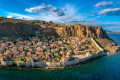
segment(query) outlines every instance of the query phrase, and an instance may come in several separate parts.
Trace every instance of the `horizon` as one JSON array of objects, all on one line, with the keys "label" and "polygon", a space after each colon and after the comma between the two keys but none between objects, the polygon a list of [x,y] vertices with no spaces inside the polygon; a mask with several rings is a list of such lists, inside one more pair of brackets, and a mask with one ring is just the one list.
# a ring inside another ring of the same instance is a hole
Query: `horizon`
[{"label": "horizon", "polygon": [[13,2],[7,0],[7,4],[5,0],[0,0],[0,16],[4,16],[4,17],[17,19],[28,20],[36,20],[53,21],[54,23],[61,24],[81,24],[95,26],[101,26],[104,30],[111,31],[120,32],[120,1],[116,0],[85,0],[87,1],[81,0],[68,0],[70,1],[64,0],[64,2],[61,0],[38,0],[36,1],[32,0],[26,1],[28,0],[13,0]]}]

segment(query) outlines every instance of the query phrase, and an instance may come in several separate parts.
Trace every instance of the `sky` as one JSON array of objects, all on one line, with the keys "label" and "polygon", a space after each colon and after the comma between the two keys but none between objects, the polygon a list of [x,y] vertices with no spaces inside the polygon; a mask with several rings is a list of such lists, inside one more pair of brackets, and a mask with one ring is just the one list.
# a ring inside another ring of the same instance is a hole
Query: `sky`
[{"label": "sky", "polygon": [[103,27],[104,30],[120,32],[120,0],[0,0],[0,16],[4,16],[4,17],[17,19],[30,20],[38,20],[53,21],[54,23],[65,24],[81,24],[95,26],[99,26]]}]

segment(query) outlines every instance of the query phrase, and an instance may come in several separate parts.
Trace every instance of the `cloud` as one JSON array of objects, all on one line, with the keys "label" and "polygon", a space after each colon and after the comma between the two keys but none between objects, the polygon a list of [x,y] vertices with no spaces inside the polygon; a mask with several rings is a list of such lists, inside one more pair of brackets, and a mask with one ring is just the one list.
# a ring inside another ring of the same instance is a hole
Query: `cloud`
[{"label": "cloud", "polygon": [[8,16],[6,17],[8,18],[12,18],[14,17],[10,15]]},{"label": "cloud", "polygon": [[106,7],[104,8],[112,6],[115,4],[111,1],[107,2],[105,1],[101,1],[103,2],[100,2],[96,4],[95,3],[95,7],[99,8],[102,7]]},{"label": "cloud", "polygon": [[[84,20],[87,16],[77,12],[79,11],[77,10],[81,10],[79,9],[74,5],[72,4],[65,4],[67,5],[63,6],[65,8],[60,10],[64,11],[64,16],[59,16],[53,15],[53,14],[51,11],[50,13],[51,9],[47,9],[50,10],[50,11],[46,12],[46,9],[42,9],[44,10],[41,12],[35,10],[34,12],[34,10],[30,8],[29,12],[30,12],[32,13],[28,13],[24,15],[24,14],[13,13],[11,12],[6,12],[6,14],[12,16],[17,19],[32,20],[41,20],[48,21],[52,21],[56,23],[60,23],[65,24],[79,22],[83,22]],[[60,9],[59,10],[57,9],[53,9],[56,10],[58,13]],[[34,14],[33,12],[37,13],[36,12],[39,14]],[[54,12],[55,15],[55,10]],[[43,3],[42,5],[44,5]]]},{"label": "cloud", "polygon": [[120,8],[116,8],[112,9],[106,9],[102,10],[97,14],[105,15],[118,16],[120,16]]},{"label": "cloud", "polygon": [[17,19],[22,19],[29,20],[33,20],[35,18],[28,15],[24,15],[15,13],[13,13],[8,12],[6,13],[10,15],[6,18],[13,18],[13,17]]},{"label": "cloud", "polygon": [[36,14],[26,14],[26,15],[15,13],[8,13],[8,15],[10,15],[14,17],[15,18],[20,19],[35,20],[35,19],[48,21],[52,21],[56,23],[69,24],[80,24],[95,25],[96,23],[96,21],[94,19],[98,18],[93,16],[93,15],[86,13],[88,14],[83,13],[79,13],[79,10],[81,9],[77,8],[75,7],[77,6],[70,4],[66,4],[64,7],[63,5],[64,9],[64,14],[66,15],[62,16],[56,16],[52,14],[47,13],[45,12],[46,13]]},{"label": "cloud", "polygon": [[[80,14],[78,14],[78,10],[80,10],[73,5],[71,4],[66,4],[64,7],[63,5],[64,9],[61,9],[61,10],[55,7],[54,6],[54,10],[52,6],[52,10],[51,8],[49,9],[47,8],[46,10],[46,7],[41,9],[40,7],[39,10],[34,9],[36,8],[32,9],[29,9],[29,12],[34,13],[32,12],[36,13],[40,13],[36,15],[37,14],[32,15],[34,18],[47,21],[52,21],[56,23],[62,23],[66,24],[68,22],[79,21],[83,21],[84,16],[83,16]],[[64,16],[62,16],[60,12],[59,11],[59,10],[62,11],[60,10],[64,11]],[[56,13],[60,15],[58,16],[55,15],[56,11],[60,13]],[[51,6],[50,4],[49,8]]]},{"label": "cloud", "polygon": [[40,13],[51,14],[55,16],[64,16],[65,15],[64,10],[58,8],[51,5],[46,5],[42,4],[44,5],[28,8],[30,9],[26,9],[24,10],[30,13]]}]

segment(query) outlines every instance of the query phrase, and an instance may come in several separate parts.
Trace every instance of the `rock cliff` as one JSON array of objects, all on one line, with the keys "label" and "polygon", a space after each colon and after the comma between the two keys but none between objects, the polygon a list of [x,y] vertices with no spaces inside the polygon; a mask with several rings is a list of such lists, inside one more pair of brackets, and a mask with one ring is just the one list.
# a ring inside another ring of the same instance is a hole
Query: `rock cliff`
[{"label": "rock cliff", "polygon": [[0,36],[25,36],[34,35],[36,30],[40,29],[41,27],[41,34],[51,35],[55,35],[68,37],[71,36],[86,37],[102,38],[109,38],[106,33],[102,28],[103,27],[97,26],[91,26],[78,24],[70,25],[54,24],[53,22],[49,22],[37,20],[27,20],[29,21],[24,20],[10,19],[2,17],[1,19],[0,17]]},{"label": "rock cliff", "polygon": [[12,23],[6,22],[4,23],[0,23],[0,36],[5,37],[3,36],[11,37],[15,36],[13,37],[18,36],[26,36],[33,35],[34,34],[34,30],[38,28],[36,27],[40,27],[39,26],[30,24],[20,23]]},{"label": "rock cliff", "polygon": [[59,26],[57,27],[51,28],[47,29],[49,28],[45,28],[44,27],[43,32],[49,32],[47,33],[52,34],[54,32],[56,32],[59,36],[63,36],[67,37],[71,36],[86,37],[102,38],[109,38],[106,33],[102,28],[103,27],[97,26],[90,26],[78,24],[74,25],[67,25],[64,27]]}]

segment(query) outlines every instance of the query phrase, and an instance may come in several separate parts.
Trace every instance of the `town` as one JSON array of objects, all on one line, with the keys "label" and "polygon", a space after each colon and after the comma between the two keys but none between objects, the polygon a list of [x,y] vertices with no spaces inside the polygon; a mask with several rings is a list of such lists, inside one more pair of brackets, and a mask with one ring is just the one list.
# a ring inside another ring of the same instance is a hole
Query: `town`
[{"label": "town", "polygon": [[24,40],[21,38],[16,39],[16,41],[12,41],[12,40],[9,41],[1,40],[0,47],[0,60],[7,61],[15,61],[26,62],[30,61],[37,62],[43,61],[54,62],[67,61],[75,59],[71,56],[74,55],[83,55],[90,56],[94,51],[94,53],[98,50],[96,49],[95,49],[94,45],[92,46],[87,46],[92,44],[91,43],[91,42],[87,40],[83,40],[77,37],[73,39],[69,38],[59,37],[61,38],[56,38],[55,36],[51,36],[45,37],[46,36],[41,36],[41,38],[35,37],[29,38],[29,40]]},{"label": "town", "polygon": [[92,26],[79,24],[67,25],[59,24],[55,24],[51,21],[48,22],[39,20],[22,20],[10,19],[2,17],[0,17],[1,22],[0,27],[1,25],[0,45],[0,67],[12,66],[19,67],[31,67],[36,68],[34,67],[41,68],[47,68],[45,67],[52,68],[58,68],[63,67],[76,65],[82,63],[80,62],[85,62],[94,58],[102,56],[111,55],[117,53],[119,49],[119,46],[114,41],[110,39],[104,30],[99,26]]}]

